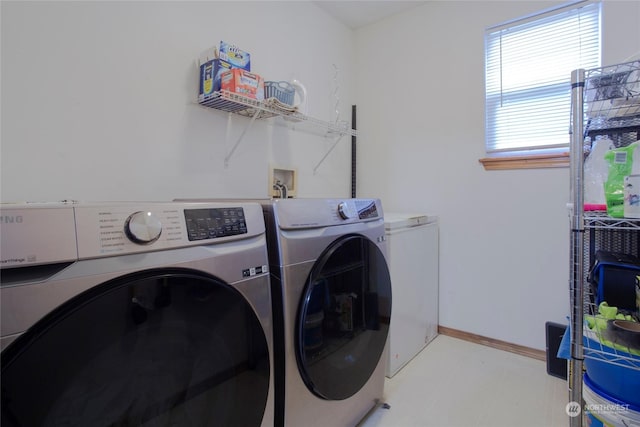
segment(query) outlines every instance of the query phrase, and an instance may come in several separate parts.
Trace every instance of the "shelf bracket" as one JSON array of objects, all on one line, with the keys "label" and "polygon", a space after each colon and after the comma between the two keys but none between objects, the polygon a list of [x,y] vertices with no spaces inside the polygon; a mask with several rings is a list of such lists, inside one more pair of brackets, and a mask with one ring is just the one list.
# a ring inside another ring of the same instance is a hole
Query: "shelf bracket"
[{"label": "shelf bracket", "polygon": [[[225,168],[228,167],[229,161],[232,156],[244,137],[247,132],[251,127],[259,115],[261,110],[256,109],[251,119],[240,135],[236,142],[230,151],[227,155],[224,160],[224,164]],[[230,127],[230,121],[229,119],[228,128]],[[231,117],[231,113],[229,113],[229,118]]]},{"label": "shelf bracket", "polygon": [[318,163],[314,168],[313,170],[313,174],[315,175],[319,167],[333,150],[341,140],[344,135],[345,134],[340,134],[334,143],[329,149]]}]

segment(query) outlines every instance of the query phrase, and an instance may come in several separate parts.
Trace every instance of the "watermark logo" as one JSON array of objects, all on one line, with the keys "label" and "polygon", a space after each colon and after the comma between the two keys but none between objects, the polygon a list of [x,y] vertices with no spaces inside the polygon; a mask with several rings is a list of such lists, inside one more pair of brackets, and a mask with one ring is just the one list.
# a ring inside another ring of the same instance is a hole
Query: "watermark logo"
[{"label": "watermark logo", "polygon": [[581,411],[581,406],[578,402],[572,401],[566,405],[566,406],[565,410],[568,416],[571,417],[576,417],[580,415]]},{"label": "watermark logo", "polygon": [[629,405],[627,404],[605,403],[607,404],[586,404],[583,410],[596,414],[626,413],[629,409]]},{"label": "watermark logo", "polygon": [[583,409],[580,404],[574,401],[571,401],[566,405],[565,410],[568,416],[573,418],[579,416],[583,410],[589,413],[596,414],[600,414],[623,413],[629,411],[629,405],[625,404],[616,404],[612,403],[608,404],[585,404]]}]

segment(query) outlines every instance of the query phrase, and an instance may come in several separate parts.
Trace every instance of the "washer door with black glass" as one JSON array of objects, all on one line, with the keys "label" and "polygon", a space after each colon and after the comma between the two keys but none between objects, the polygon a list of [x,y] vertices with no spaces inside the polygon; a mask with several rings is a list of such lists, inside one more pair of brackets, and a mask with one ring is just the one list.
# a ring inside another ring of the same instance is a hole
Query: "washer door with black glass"
[{"label": "washer door with black glass", "polygon": [[343,400],[357,393],[368,381],[381,359],[387,338],[391,313],[391,282],[388,268],[383,254],[374,242],[363,236],[354,234],[342,237],[325,250],[314,266],[307,280],[298,312],[296,330],[296,350],[299,369],[306,386],[316,395],[327,400]]},{"label": "washer door with black glass", "polygon": [[190,270],[178,269],[161,269],[128,275],[100,285],[72,299],[41,320],[2,352],[2,426],[257,426],[261,424],[269,391],[270,366],[267,340],[258,318],[245,298],[235,289],[214,277]]}]

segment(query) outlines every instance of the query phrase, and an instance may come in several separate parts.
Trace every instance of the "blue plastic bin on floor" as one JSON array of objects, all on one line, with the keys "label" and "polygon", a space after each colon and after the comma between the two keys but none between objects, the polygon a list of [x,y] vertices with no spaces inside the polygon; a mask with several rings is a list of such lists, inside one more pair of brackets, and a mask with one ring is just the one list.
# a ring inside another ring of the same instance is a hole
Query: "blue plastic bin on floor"
[{"label": "blue plastic bin on floor", "polygon": [[640,357],[603,345],[598,341],[584,336],[584,364],[591,383],[609,396],[640,408]]},{"label": "blue plastic bin on floor", "polygon": [[633,405],[609,395],[594,384],[588,374],[585,374],[583,380],[583,397],[585,404],[585,416],[588,422],[588,426],[592,427],[633,426],[640,425],[640,407]]}]

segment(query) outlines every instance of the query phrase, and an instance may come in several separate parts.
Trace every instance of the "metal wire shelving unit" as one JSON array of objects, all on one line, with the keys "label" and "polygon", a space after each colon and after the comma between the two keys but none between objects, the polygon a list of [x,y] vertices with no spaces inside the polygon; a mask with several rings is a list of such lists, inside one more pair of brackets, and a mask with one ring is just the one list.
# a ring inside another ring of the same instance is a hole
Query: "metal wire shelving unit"
[{"label": "metal wire shelving unit", "polygon": [[[587,282],[589,271],[595,260],[595,251],[602,250],[639,256],[640,252],[640,219],[612,218],[606,212],[594,211],[584,211],[584,142],[586,137],[597,138],[606,136],[611,139],[616,147],[623,147],[640,139],[640,61],[626,63],[589,70],[576,70],[572,73],[571,160],[571,206],[570,291],[571,317],[571,355],[569,375],[570,402],[576,402],[582,406],[583,398],[583,363],[585,359],[597,360],[629,369],[640,370],[640,358],[602,345],[600,334],[585,327],[585,317],[596,314],[598,309],[594,303],[595,299]],[[583,416],[570,417],[570,426],[583,427]]]}]

